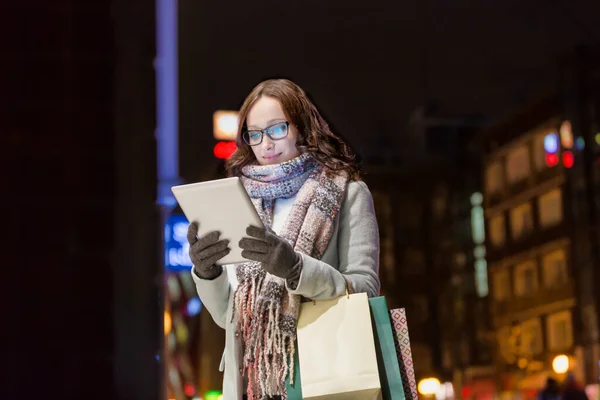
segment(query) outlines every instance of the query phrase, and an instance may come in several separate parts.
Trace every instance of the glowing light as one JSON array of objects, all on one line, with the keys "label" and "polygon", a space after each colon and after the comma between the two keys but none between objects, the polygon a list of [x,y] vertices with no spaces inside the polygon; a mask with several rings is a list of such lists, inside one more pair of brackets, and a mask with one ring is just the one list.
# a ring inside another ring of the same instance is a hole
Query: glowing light
[{"label": "glowing light", "polygon": [[219,110],[213,113],[213,135],[215,139],[220,140],[231,141],[235,141],[237,136],[238,126],[238,111],[229,111]]},{"label": "glowing light", "polygon": [[484,209],[480,206],[474,206],[471,211],[471,226],[473,242],[476,244],[482,244],[485,240]]},{"label": "glowing light", "polygon": [[547,153],[545,157],[546,163],[548,167],[553,167],[557,165],[559,160],[558,155],[556,154]]},{"label": "glowing light", "polygon": [[187,306],[187,312],[188,316],[194,316],[198,314],[201,310],[202,306],[201,300],[197,297],[193,297],[188,301]]},{"label": "glowing light", "polygon": [[423,395],[432,395],[437,393],[440,387],[440,382],[438,379],[434,378],[426,378],[421,380],[418,384],[418,392]]},{"label": "glowing light", "polygon": [[216,157],[220,159],[227,159],[231,157],[231,156],[237,149],[235,142],[231,141],[227,142],[218,142],[215,146],[213,152],[215,156]]},{"label": "glowing light", "polygon": [[522,369],[524,369],[526,368],[528,364],[528,360],[524,358],[520,358],[518,361],[518,367]]},{"label": "glowing light", "polygon": [[552,363],[552,367],[555,372],[559,374],[561,374],[566,373],[569,369],[569,360],[568,356],[564,355],[558,355],[553,359]]},{"label": "glowing light", "polygon": [[223,395],[221,391],[216,390],[212,390],[207,392],[206,391],[204,398],[206,400],[217,400],[221,399]]},{"label": "glowing light", "polygon": [[171,316],[169,312],[165,310],[164,315],[164,331],[165,335],[168,335],[171,330],[172,324]]},{"label": "glowing light", "polygon": [[554,153],[558,152],[559,146],[558,135],[555,133],[550,133],[544,137],[544,148],[547,153],[549,153],[554,154]]},{"label": "glowing light", "polygon": [[479,192],[475,192],[477,193],[473,193],[470,199],[472,207],[473,206],[477,206],[482,204],[483,200],[483,195]]},{"label": "glowing light", "polygon": [[475,258],[485,258],[486,254],[486,250],[485,246],[481,245],[477,245],[479,246],[476,246],[473,252]]},{"label": "glowing light", "polygon": [[575,147],[578,151],[582,151],[584,149],[585,145],[585,140],[581,137],[576,138]]},{"label": "glowing light", "polygon": [[564,168],[571,168],[574,164],[574,158],[573,153],[569,151],[565,151],[562,156]]},{"label": "glowing light", "polygon": [[189,332],[187,328],[187,325],[183,323],[178,323],[175,328],[177,341],[181,344],[186,344],[188,340],[189,336]]},{"label": "glowing light", "polygon": [[165,258],[165,268],[170,271],[176,272],[183,271],[189,272],[193,264],[189,256],[189,244],[187,240],[187,232],[189,223],[184,215],[178,214],[172,214],[165,224],[164,242]]},{"label": "glowing light", "polygon": [[489,293],[488,279],[487,268],[487,261],[484,259],[477,259],[475,262],[475,279],[476,289],[478,296],[482,298],[487,296]]},{"label": "glowing light", "polygon": [[184,386],[184,392],[186,395],[186,396],[190,397],[194,395],[196,391],[194,385],[191,383],[186,383]]},{"label": "glowing light", "polygon": [[600,145],[600,133],[597,133],[595,136],[595,140],[598,145]]},{"label": "glowing light", "polygon": [[569,149],[573,147],[573,140],[572,127],[570,121],[564,121],[560,127],[560,131],[561,143],[564,148],[569,148]]}]

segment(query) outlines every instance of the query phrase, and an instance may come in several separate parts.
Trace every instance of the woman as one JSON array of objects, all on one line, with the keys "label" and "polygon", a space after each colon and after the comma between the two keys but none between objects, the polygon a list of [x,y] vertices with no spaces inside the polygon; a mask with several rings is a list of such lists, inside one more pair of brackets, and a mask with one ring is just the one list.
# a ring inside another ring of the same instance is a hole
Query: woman
[{"label": "woman", "polygon": [[221,366],[224,371],[224,399],[285,399],[285,379],[293,365],[294,344],[300,299],[326,300],[343,296],[347,287],[353,292],[365,292],[370,296],[378,295],[380,284],[378,276],[379,238],[371,194],[360,176],[354,153],[344,141],[333,133],[303,91],[290,80],[265,80],[254,88],[241,107],[236,151],[227,163],[228,175],[240,177],[267,229],[249,226],[247,230],[248,237],[239,241],[243,256],[250,262],[222,267],[214,264],[230,251],[226,240],[219,240],[219,232],[211,232],[197,239],[198,226],[191,224],[189,230],[190,256],[194,266],[192,273],[200,298],[217,324],[226,330],[226,343]]}]

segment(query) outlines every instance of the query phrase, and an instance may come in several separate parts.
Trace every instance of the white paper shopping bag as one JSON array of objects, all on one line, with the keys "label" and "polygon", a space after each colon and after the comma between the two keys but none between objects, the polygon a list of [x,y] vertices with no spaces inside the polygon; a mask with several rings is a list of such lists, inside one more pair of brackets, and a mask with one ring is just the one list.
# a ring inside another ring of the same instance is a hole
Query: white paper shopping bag
[{"label": "white paper shopping bag", "polygon": [[335,400],[356,399],[381,399],[381,388],[378,370],[370,310],[366,293],[359,293],[327,301],[308,302],[301,305],[297,330],[298,350],[301,384],[303,399],[326,399]]}]

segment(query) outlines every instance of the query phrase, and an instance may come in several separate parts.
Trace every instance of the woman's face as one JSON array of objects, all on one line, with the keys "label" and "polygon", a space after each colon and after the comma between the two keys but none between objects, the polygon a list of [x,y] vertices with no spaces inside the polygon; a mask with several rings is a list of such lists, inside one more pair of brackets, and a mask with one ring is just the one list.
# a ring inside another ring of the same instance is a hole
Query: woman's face
[{"label": "woman's face", "polygon": [[[299,151],[296,147],[296,143],[298,135],[297,129],[288,120],[279,102],[275,98],[263,96],[250,108],[246,120],[247,131],[246,138],[252,143],[259,143],[251,146],[251,148],[259,164],[264,165],[279,164],[290,160],[300,155]],[[265,131],[273,137],[271,139],[265,132]]]}]

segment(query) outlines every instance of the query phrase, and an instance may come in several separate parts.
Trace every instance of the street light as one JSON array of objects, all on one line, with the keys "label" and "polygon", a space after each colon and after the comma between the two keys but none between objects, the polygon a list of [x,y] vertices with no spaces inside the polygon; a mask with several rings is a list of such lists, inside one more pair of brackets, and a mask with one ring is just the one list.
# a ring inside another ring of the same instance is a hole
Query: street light
[{"label": "street light", "polygon": [[436,378],[430,377],[432,378],[426,378],[421,380],[418,384],[418,392],[424,396],[428,396],[435,395],[438,391],[440,387],[440,381]]},{"label": "street light", "polygon": [[566,373],[569,369],[569,358],[568,356],[563,354],[564,355],[559,355],[554,358],[552,363],[552,367],[554,371],[558,374],[562,374]]}]

